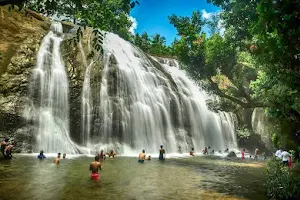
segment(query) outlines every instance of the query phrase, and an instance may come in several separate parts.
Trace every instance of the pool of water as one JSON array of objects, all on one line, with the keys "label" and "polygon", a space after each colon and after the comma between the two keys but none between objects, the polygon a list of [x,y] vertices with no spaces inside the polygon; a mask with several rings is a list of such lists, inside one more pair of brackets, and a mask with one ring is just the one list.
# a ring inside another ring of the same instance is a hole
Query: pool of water
[{"label": "pool of water", "polygon": [[263,187],[264,178],[263,175],[263,163],[253,163],[253,161],[230,161],[223,159],[214,157],[172,158],[162,161],[155,159],[148,161],[143,164],[137,163],[137,158],[125,157],[117,157],[114,159],[108,159],[103,162],[103,171],[100,171],[101,177],[101,181],[97,182],[90,180],[89,164],[93,161],[93,157],[80,156],[62,159],[59,165],[53,164],[53,156],[41,161],[32,155],[15,155],[11,161],[0,161],[0,199],[4,200],[19,199],[133,199],[221,199],[257,199],[261,200],[265,199],[265,191]]}]

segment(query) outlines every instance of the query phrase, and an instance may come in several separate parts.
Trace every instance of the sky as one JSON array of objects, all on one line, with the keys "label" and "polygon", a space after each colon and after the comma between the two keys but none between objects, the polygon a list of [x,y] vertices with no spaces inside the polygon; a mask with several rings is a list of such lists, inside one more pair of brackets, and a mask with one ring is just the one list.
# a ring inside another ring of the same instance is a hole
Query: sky
[{"label": "sky", "polygon": [[[174,14],[178,16],[191,16],[193,11],[199,10],[201,13],[203,18],[209,18],[212,14],[220,11],[220,8],[206,2],[206,0],[138,0],[140,4],[135,7],[130,13],[131,19],[134,23],[130,31],[134,33],[140,33],[147,32],[151,36],[158,32],[161,35],[166,37],[167,44],[171,44],[176,36],[176,29],[169,23],[168,16]],[[208,32],[208,28],[204,28],[203,31]]]}]

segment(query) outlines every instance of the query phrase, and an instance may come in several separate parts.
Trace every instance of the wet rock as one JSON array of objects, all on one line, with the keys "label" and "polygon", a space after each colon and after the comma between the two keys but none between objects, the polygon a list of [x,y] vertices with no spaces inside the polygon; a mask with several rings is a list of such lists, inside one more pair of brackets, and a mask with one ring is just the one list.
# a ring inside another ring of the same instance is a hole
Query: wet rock
[{"label": "wet rock", "polygon": [[237,156],[235,152],[234,151],[230,151],[228,155],[226,156],[229,158],[236,158]]}]

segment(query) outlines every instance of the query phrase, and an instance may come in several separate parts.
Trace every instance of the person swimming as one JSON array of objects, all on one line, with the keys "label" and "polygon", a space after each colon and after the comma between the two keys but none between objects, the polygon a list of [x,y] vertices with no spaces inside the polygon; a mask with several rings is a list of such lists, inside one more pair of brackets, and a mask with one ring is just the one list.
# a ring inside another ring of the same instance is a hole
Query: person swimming
[{"label": "person swimming", "polygon": [[165,150],[163,149],[163,145],[159,146],[162,148],[159,150],[159,160],[164,160],[165,158]]},{"label": "person swimming", "polygon": [[61,155],[61,153],[58,153],[58,156],[54,159],[54,163],[57,164],[59,164]]},{"label": "person swimming", "polygon": [[102,170],[102,166],[100,162],[99,161],[100,157],[99,159],[99,156],[95,156],[95,161],[93,162],[91,162],[90,167],[90,171],[92,171],[91,176],[91,180],[97,180],[97,182],[100,178],[100,176],[98,172],[99,169]]},{"label": "person swimming", "polygon": [[224,153],[228,153],[229,151],[228,147],[224,152]]},{"label": "person swimming", "polygon": [[151,156],[149,155],[147,158],[148,162],[149,161],[151,160]]},{"label": "person swimming", "polygon": [[193,156],[194,156],[194,148],[192,148],[190,152],[190,155]]},{"label": "person swimming", "polygon": [[141,150],[143,151],[139,154],[139,158],[138,162],[140,163],[144,163],[146,157],[145,152],[145,150]]},{"label": "person swimming", "polygon": [[46,159],[46,155],[45,157],[44,152],[45,151],[41,150],[39,155],[36,157],[39,159]]}]

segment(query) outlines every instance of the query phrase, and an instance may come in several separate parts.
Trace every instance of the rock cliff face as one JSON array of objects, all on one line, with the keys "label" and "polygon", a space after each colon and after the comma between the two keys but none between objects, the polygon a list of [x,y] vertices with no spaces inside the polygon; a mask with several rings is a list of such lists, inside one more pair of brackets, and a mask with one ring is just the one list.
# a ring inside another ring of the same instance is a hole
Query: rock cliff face
[{"label": "rock cliff face", "polygon": [[[26,11],[8,11],[8,6],[0,7],[0,69],[0,138],[5,137],[10,137],[15,144],[15,152],[29,152],[36,151],[33,147],[35,141],[34,132],[35,134],[34,126],[24,118],[24,113],[25,107],[28,103],[28,88],[32,73],[35,66],[37,53],[41,42],[43,38],[49,31],[51,22],[47,19],[40,16],[38,17]],[[69,78],[70,95],[69,99],[70,103],[70,132],[75,142],[79,142],[79,138],[81,129],[81,95],[86,65],[96,58],[85,58],[88,53],[88,40],[91,34],[91,30],[89,29],[84,32],[81,42],[82,46],[78,44],[70,44],[67,39],[75,36],[70,33],[65,35],[66,38],[61,47],[61,52]],[[96,94],[98,85],[96,85],[94,80],[98,80],[101,69],[102,62],[98,61],[93,63],[92,71],[91,84]],[[69,24],[64,24],[64,30],[67,32],[74,27]]]},{"label": "rock cliff face", "polygon": [[46,19],[42,21],[33,17],[24,11],[20,12],[16,11],[8,11],[8,7],[0,7],[0,50],[1,54],[0,67],[0,136],[7,136],[12,138],[16,142],[17,150],[21,152],[21,147],[25,149],[31,149],[30,142],[33,139],[32,134],[32,128],[30,125],[25,127],[25,121],[22,116],[24,106],[27,102],[26,98],[28,81],[36,60],[36,53],[39,47],[40,41],[49,30],[50,22]]}]

